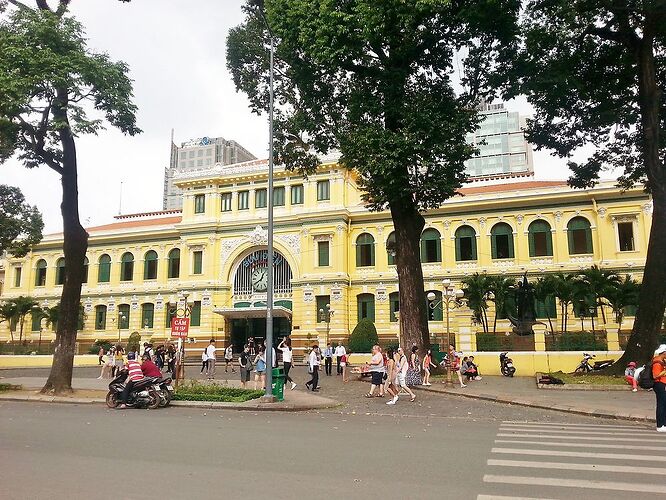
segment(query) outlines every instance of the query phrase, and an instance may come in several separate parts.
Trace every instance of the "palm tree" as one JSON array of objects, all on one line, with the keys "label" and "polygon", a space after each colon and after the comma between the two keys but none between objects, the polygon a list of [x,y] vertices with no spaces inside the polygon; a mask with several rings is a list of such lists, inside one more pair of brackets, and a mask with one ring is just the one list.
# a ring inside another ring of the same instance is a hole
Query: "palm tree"
[{"label": "palm tree", "polygon": [[6,321],[8,324],[12,344],[14,342],[13,331],[12,327],[17,318],[16,311],[16,307],[14,303],[9,301],[0,303],[0,323]]},{"label": "palm tree", "polygon": [[604,305],[602,292],[609,286],[613,286],[620,282],[620,278],[615,272],[608,270],[604,270],[595,265],[590,268],[583,271],[579,277],[582,288],[581,290],[587,292],[585,295],[590,297],[592,300],[587,300],[594,311],[592,314],[592,327],[594,331],[594,318],[597,308],[601,308],[602,320],[605,328],[606,319],[603,305]]},{"label": "palm tree", "polygon": [[[544,303],[550,298],[555,296],[557,280],[553,275],[547,275],[543,277],[539,277],[534,285],[534,296],[537,301]],[[547,316],[551,333],[554,333],[554,329],[551,317],[546,308]]]},{"label": "palm tree", "polygon": [[[41,310],[43,310],[44,318],[46,318],[46,326],[52,326],[55,331],[58,323],[59,317],[60,302],[51,307],[45,307]],[[80,302],[79,306],[78,323],[78,329],[83,329],[86,316],[83,305]]]},{"label": "palm tree", "polygon": [[628,274],[623,278],[619,278],[617,283],[610,284],[602,290],[602,296],[606,301],[607,305],[611,307],[615,315],[616,321],[618,324],[618,335],[620,334],[622,322],[625,314],[625,308],[629,306],[638,306],[638,300],[641,283],[631,278]]},{"label": "palm tree", "polygon": [[517,283],[515,278],[510,278],[498,275],[488,277],[488,282],[489,290],[493,293],[494,297],[492,299],[495,305],[495,310],[493,326],[493,333],[496,333],[496,329],[497,319],[506,318],[510,314],[515,314],[515,311],[510,310],[513,302],[514,292]]},{"label": "palm tree", "polygon": [[474,273],[473,275],[465,277],[462,281],[464,296],[467,301],[468,307],[472,310],[474,321],[482,325],[484,333],[488,333],[488,325],[487,312],[490,289],[490,278],[484,273]]},{"label": "palm tree", "polygon": [[25,316],[31,312],[34,307],[39,304],[31,297],[27,296],[19,296],[8,300],[15,305],[16,311],[16,317],[18,320],[20,332],[19,337],[19,343],[23,342],[23,330],[24,326]]},{"label": "palm tree", "polygon": [[573,274],[565,274],[560,272],[553,276],[554,291],[553,293],[560,303],[561,315],[561,332],[564,333],[567,331],[568,315],[569,306],[575,302],[579,296],[579,292],[577,284],[577,277]]}]

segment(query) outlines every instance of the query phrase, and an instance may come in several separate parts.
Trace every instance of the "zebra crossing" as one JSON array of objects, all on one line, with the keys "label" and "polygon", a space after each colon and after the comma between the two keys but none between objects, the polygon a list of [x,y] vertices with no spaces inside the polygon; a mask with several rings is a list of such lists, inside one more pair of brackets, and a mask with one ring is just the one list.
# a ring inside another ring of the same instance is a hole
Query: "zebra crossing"
[{"label": "zebra crossing", "polygon": [[602,424],[504,421],[496,434],[489,458],[484,469],[482,493],[477,496],[477,500],[497,500],[520,499],[527,500],[568,499],[573,494],[584,495],[586,499],[594,498],[633,499],[640,493],[654,493],[662,495],[666,492],[666,437],[638,424]]}]

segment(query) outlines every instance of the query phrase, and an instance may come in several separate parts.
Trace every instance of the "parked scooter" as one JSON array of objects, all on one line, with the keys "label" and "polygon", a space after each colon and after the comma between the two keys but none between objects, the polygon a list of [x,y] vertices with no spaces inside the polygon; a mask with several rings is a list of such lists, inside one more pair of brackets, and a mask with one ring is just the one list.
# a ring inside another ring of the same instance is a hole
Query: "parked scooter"
[{"label": "parked scooter", "polygon": [[174,389],[172,385],[172,379],[169,377],[159,380],[159,389],[158,394],[160,398],[159,407],[165,407],[169,405],[174,393]]},{"label": "parked scooter", "polygon": [[514,367],[512,359],[508,357],[508,352],[504,352],[499,354],[501,373],[502,375],[508,377],[513,377],[517,369]]},{"label": "parked scooter", "polygon": [[602,370],[610,366],[614,363],[614,360],[609,360],[595,361],[593,366],[589,361],[597,356],[586,353],[583,353],[583,359],[573,373],[588,373],[592,371],[597,371]]},{"label": "parked scooter", "polygon": [[[128,397],[127,406],[134,408],[146,408],[153,409],[157,408],[160,404],[161,399],[159,394],[160,388],[159,384],[160,378],[147,377],[134,383],[133,387]],[[109,408],[115,408],[121,404],[121,396],[124,389],[128,372],[126,369],[120,371],[118,375],[109,383],[109,391],[106,397],[106,403]]]}]

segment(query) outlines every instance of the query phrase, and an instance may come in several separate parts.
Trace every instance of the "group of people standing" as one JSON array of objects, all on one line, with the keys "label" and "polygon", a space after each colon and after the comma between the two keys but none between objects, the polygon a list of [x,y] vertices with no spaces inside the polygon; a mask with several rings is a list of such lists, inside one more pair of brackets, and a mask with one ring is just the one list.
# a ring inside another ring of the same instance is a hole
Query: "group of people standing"
[{"label": "group of people standing", "polygon": [[[200,374],[205,372],[208,380],[214,380],[216,369],[216,359],[217,361],[216,353],[217,351],[215,339],[211,339],[208,346],[202,351],[202,357],[201,355],[202,363]],[[236,373],[233,364],[233,349],[232,345],[228,345],[224,351],[225,372],[228,372],[229,365],[231,364],[232,373]]]},{"label": "group of people standing", "polygon": [[[122,345],[118,344],[110,347],[106,352],[102,347],[98,353],[100,362],[102,366],[100,375],[97,379],[110,379],[115,377],[123,368],[126,364],[127,358],[131,352],[134,359],[139,359],[139,355],[138,350],[130,350],[128,353]],[[150,360],[162,371],[170,372],[172,377],[175,377],[177,350],[173,344],[161,345],[154,349],[152,344],[145,342],[143,345],[143,351],[142,355],[147,355]]]}]

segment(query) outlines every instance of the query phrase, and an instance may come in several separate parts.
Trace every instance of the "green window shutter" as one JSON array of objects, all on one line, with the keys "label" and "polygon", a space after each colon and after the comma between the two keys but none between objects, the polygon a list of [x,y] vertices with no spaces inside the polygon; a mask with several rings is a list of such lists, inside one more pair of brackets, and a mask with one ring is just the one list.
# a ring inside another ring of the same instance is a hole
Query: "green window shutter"
[{"label": "green window shutter", "polygon": [[472,235],[474,236],[471,236],[472,259],[473,260],[477,260],[477,252],[476,235]]},{"label": "green window shutter", "polygon": [[572,255],[574,254],[574,243],[573,232],[570,230],[568,230],[567,233],[568,244],[569,254]]},{"label": "green window shutter", "polygon": [[460,261],[462,260],[461,255],[461,250],[460,245],[461,239],[460,237],[456,235],[455,240],[455,257],[456,261]]},{"label": "green window shutter", "polygon": [[190,325],[193,326],[199,327],[201,322],[201,301],[195,301],[192,306],[190,317]]},{"label": "green window shutter", "polygon": [[329,241],[322,242],[324,241],[318,241],[318,265],[322,267],[329,266]]},{"label": "green window shutter", "polygon": [[529,231],[528,234],[529,254],[530,257],[534,257],[536,254],[535,248],[534,233],[533,231]]},{"label": "green window shutter", "polygon": [[547,256],[553,256],[552,232],[550,230],[546,232],[546,250]]},{"label": "green window shutter", "polygon": [[427,262],[426,243],[426,241],[422,238],[420,241],[420,259],[422,263],[423,263]]},{"label": "green window shutter", "polygon": [[41,324],[42,316],[38,313],[33,313],[35,312],[31,313],[31,331],[35,332],[39,332],[41,328]]},{"label": "green window shutter", "polygon": [[375,296],[371,295],[368,299],[368,316],[367,314],[368,319],[369,319],[374,322],[375,320],[375,306],[374,297]]},{"label": "green window shutter", "polygon": [[492,259],[496,259],[497,257],[497,250],[496,239],[495,235],[491,235],[491,255]]},{"label": "green window shutter", "polygon": [[509,258],[513,258],[515,257],[514,248],[514,239],[513,234],[511,231],[508,235],[509,256]]},{"label": "green window shutter", "polygon": [[586,252],[591,254],[593,251],[592,236],[591,229],[587,228],[585,232],[586,242]]},{"label": "green window shutter", "polygon": [[356,248],[356,267],[361,267],[361,250],[362,246],[357,243]]},{"label": "green window shutter", "polygon": [[374,241],[371,245],[370,243],[370,265],[373,266],[375,265],[375,248]]}]

